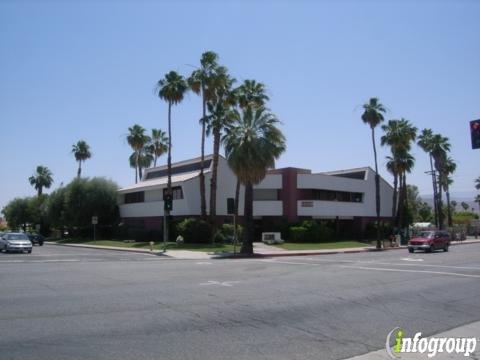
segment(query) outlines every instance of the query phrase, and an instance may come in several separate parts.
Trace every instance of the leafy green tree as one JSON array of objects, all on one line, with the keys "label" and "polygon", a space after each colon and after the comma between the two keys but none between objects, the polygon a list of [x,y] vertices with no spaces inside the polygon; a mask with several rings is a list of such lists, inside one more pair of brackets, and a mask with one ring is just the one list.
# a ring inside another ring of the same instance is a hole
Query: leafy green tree
[{"label": "leafy green tree", "polygon": [[40,198],[43,192],[43,188],[50,188],[53,182],[53,176],[51,172],[47,167],[43,166],[37,166],[36,171],[29,179],[30,184],[37,190],[37,194]]},{"label": "leafy green tree", "polygon": [[469,204],[466,202],[461,202],[461,207],[465,210],[463,211],[468,211],[469,208]]},{"label": "leafy green tree", "polygon": [[376,146],[375,137],[375,129],[380,123],[384,121],[384,117],[383,115],[386,111],[385,107],[381,104],[378,98],[371,98],[368,103],[364,104],[363,107],[364,111],[361,117],[362,121],[366,124],[370,126],[374,154],[375,166],[375,185],[376,207],[377,229],[377,249],[381,249],[380,228],[379,223],[380,225],[380,180],[378,172],[378,167]]},{"label": "leafy green tree", "polygon": [[[167,174],[168,178],[167,183],[167,194],[172,195],[171,177],[172,173],[171,158],[172,141],[171,130],[171,110],[172,106],[180,103],[183,101],[185,94],[188,89],[188,85],[184,77],[173,71],[168,72],[164,78],[158,81],[157,86],[157,94],[159,98],[167,102],[168,106],[168,146],[167,169]],[[168,225],[164,223],[164,227],[166,230],[165,237],[168,241]],[[167,219],[170,214],[169,210],[166,211]]]},{"label": "leafy green tree", "polygon": [[27,228],[27,224],[31,222],[31,217],[30,206],[29,202],[30,198],[16,198],[11,201],[4,207],[2,211],[11,229],[16,229],[22,227],[25,232]]},{"label": "leafy green tree", "polygon": [[284,136],[277,126],[279,122],[275,116],[264,108],[256,108],[248,107],[241,112],[234,110],[232,123],[228,126],[222,140],[224,144],[227,160],[229,165],[239,180],[245,187],[245,197],[244,214],[246,225],[241,249],[241,253],[246,254],[253,254],[253,239],[254,235],[253,222],[253,185],[262,181],[266,175],[267,169],[273,165],[275,160],[284,152],[286,147]]},{"label": "leafy green tree", "polygon": [[83,140],[79,140],[76,144],[72,145],[72,151],[71,151],[75,158],[78,163],[78,167],[77,176],[79,179],[81,176],[81,168],[82,162],[84,162],[92,156],[89,145]]},{"label": "leafy green tree", "polygon": [[432,209],[429,204],[425,202],[421,202],[418,207],[418,209],[417,220],[421,222],[430,222],[432,219]]},{"label": "leafy green tree", "polygon": [[152,129],[151,137],[150,141],[148,145],[148,153],[153,154],[153,159],[154,167],[156,167],[158,158],[167,152],[168,148],[168,138],[165,132],[160,129]]},{"label": "leafy green tree", "polygon": [[212,101],[215,95],[215,90],[219,85],[221,86],[221,79],[218,75],[218,71],[219,67],[218,62],[218,55],[212,51],[206,51],[201,56],[200,63],[200,67],[192,72],[191,76],[187,79],[188,85],[194,93],[202,96],[202,116],[200,120],[200,123],[202,127],[201,134],[201,166],[199,178],[200,186],[201,214],[204,219],[206,216],[206,193],[204,171],[205,143],[207,115],[207,102]]},{"label": "leafy green tree", "polygon": [[110,226],[116,224],[119,219],[117,200],[117,195],[118,185],[111,181],[103,178],[77,178],[64,187],[58,189],[52,193],[47,202],[46,211],[49,219],[53,226],[60,228],[66,227],[72,229],[79,229],[86,228],[90,229],[92,216],[98,216],[99,226]]},{"label": "leafy green tree", "polygon": [[140,157],[143,150],[146,145],[150,140],[149,136],[145,134],[146,130],[141,126],[136,124],[133,126],[128,128],[129,132],[127,136],[127,141],[135,153],[135,182],[137,183],[140,177],[141,180],[141,171],[139,161],[140,163]]}]

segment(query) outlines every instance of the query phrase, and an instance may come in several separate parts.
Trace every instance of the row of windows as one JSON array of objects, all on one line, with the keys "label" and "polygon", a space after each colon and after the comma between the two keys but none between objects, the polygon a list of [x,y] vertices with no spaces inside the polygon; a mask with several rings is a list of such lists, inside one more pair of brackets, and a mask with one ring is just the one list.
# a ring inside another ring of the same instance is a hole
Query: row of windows
[{"label": "row of windows", "polygon": [[330,201],[351,202],[363,202],[363,193],[354,192],[338,191],[318,189],[312,189],[309,192],[310,194],[309,198],[304,200],[317,200]]},{"label": "row of windows", "polygon": [[[125,204],[138,203],[146,202],[145,201],[145,192],[143,191],[139,191],[137,192],[129,193],[125,194],[124,201]],[[183,192],[182,187],[178,186],[174,187],[172,187],[172,194],[173,200],[178,200],[183,199]],[[163,195],[162,199],[164,199],[167,192],[167,188],[163,189]]]},{"label": "row of windows", "polygon": [[[337,191],[318,189],[306,190],[307,195],[301,200],[318,200],[329,201],[352,202],[363,202],[363,193],[353,192]],[[271,201],[280,200],[280,190],[276,189],[254,189],[253,198],[254,201]],[[140,191],[131,193],[125,194],[125,204],[145,202],[145,191]],[[178,200],[183,199],[183,191],[181,186],[172,187],[172,195],[174,200]],[[163,191],[163,200],[167,192],[166,187]]]}]

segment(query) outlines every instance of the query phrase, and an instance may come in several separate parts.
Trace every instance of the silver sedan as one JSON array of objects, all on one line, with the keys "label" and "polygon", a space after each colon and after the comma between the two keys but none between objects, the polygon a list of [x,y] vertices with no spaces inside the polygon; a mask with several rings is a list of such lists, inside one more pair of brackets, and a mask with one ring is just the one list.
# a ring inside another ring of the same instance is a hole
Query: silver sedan
[{"label": "silver sedan", "polygon": [[31,254],[32,250],[32,244],[29,239],[27,235],[22,233],[4,233],[0,238],[0,250],[7,252],[11,251],[22,252],[26,251]]}]

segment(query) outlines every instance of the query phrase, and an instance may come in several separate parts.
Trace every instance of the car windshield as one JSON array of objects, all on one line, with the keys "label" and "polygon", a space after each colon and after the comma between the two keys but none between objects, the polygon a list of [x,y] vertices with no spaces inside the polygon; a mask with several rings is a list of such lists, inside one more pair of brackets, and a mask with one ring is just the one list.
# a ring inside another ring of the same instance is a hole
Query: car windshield
[{"label": "car windshield", "polygon": [[433,237],[433,232],[431,231],[423,231],[425,232],[421,232],[417,235],[420,237],[426,238],[430,238]]},{"label": "car windshield", "polygon": [[28,237],[26,235],[22,234],[8,234],[3,237],[7,240],[28,240]]}]

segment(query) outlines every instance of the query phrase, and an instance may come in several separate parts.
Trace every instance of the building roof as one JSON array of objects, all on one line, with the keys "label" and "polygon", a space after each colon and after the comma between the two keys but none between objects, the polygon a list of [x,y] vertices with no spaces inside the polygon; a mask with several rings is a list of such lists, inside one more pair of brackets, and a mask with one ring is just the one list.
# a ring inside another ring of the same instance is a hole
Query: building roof
[{"label": "building roof", "polygon": [[[149,180],[144,180],[137,183],[128,187],[122,188],[118,191],[119,193],[130,192],[133,190],[139,191],[148,189],[153,187],[157,187],[162,185],[166,185],[168,181],[168,176],[156,178]],[[194,178],[200,175],[200,171],[193,171],[193,172],[177,174],[172,176],[171,181],[172,179],[172,185],[176,183],[180,183]],[[203,172],[206,173],[211,170],[207,170]]]}]

